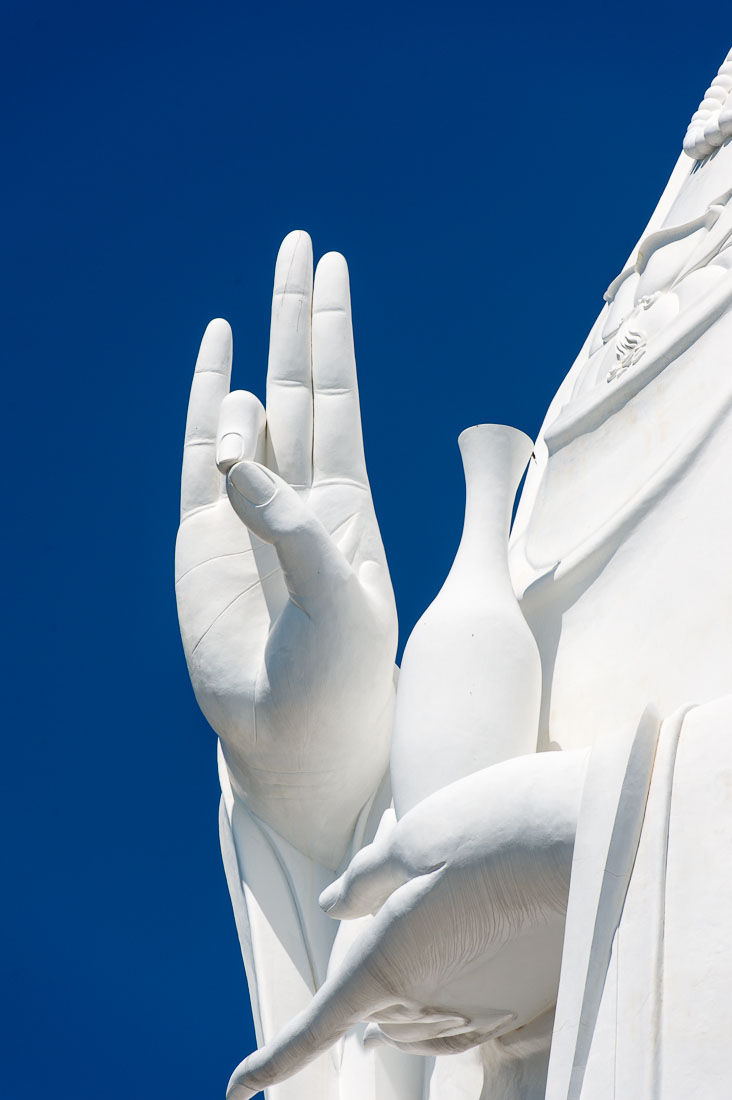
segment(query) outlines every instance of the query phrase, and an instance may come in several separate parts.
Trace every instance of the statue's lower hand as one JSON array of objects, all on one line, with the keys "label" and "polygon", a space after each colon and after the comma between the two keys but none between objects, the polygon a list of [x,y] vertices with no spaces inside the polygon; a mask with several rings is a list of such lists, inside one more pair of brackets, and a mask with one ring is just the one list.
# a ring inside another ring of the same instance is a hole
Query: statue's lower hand
[{"label": "statue's lower hand", "polygon": [[343,858],[358,815],[387,769],[394,697],[393,678],[397,628],[395,606],[384,552],[373,508],[364,459],[352,334],[348,274],[344,258],[331,252],[320,261],[313,285],[312,248],[308,235],[297,231],[284,240],[276,263],[266,410],[251,393],[229,391],[232,349],[229,325],[221,320],[210,323],[202,343],[191,392],[183,466],[181,520],[176,549],[176,593],[185,652],[197,701],[221,739],[234,790],[249,808],[303,852],[333,869]]},{"label": "statue's lower hand", "polygon": [[305,1012],[293,1020],[272,1042],[248,1057],[233,1074],[227,1095],[230,1100],[247,1100],[258,1091],[291,1076],[358,1022],[369,1021],[371,1035],[410,1053],[451,1054],[528,1025],[554,1005],[557,993],[572,854],[587,752],[572,753],[547,753],[513,759],[455,782],[416,805],[389,831],[380,830],[374,842],[357,854],[344,875],[323,893],[320,903],[332,917],[351,918],[376,913],[339,964],[335,966]]}]

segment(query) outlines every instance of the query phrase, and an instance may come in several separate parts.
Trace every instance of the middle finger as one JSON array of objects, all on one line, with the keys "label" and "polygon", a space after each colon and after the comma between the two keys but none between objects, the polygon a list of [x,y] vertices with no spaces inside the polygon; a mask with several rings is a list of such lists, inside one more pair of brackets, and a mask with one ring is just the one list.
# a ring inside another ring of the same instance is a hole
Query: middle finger
[{"label": "middle finger", "polygon": [[312,475],[313,402],[311,370],[311,318],[313,275],[312,244],[309,235],[303,231],[294,231],[287,236],[281,245],[276,263],[272,309],[267,389],[267,418],[268,432],[267,463],[295,488],[310,486]]}]

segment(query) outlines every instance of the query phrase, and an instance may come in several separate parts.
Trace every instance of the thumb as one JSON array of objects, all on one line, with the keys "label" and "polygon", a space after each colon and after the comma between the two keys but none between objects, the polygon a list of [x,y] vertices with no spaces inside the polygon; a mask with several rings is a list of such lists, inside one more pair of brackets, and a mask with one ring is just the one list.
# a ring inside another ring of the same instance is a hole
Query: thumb
[{"label": "thumb", "polygon": [[377,836],[375,841],[357,853],[342,876],[333,883],[320,895],[319,904],[330,917],[341,919],[352,919],[372,913],[379,909],[392,893],[412,878],[410,871],[397,856],[390,839]]},{"label": "thumb", "polygon": [[309,614],[319,601],[326,598],[338,584],[355,578],[353,571],[334,543],[324,526],[300,496],[279,476],[255,461],[240,461],[230,469],[227,479],[227,493],[233,508],[251,532],[275,547],[289,592],[294,602]]}]

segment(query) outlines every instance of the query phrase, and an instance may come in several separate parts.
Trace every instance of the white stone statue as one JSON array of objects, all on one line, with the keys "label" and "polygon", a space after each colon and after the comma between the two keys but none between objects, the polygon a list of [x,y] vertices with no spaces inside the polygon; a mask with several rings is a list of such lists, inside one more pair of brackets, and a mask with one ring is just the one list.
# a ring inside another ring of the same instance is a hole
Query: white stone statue
[{"label": "white stone statue", "polygon": [[[460,436],[467,486],[466,523],[453,570],[409,639],[399,680],[395,666],[397,614],[364,464],[346,261],[336,253],[322,257],[313,280],[311,242],[304,232],[285,238],[276,265],[266,411],[252,394],[229,391],[231,333],[225,321],[213,321],[204,336],[194,378],[186,435],[176,585],[184,646],[196,697],[220,740],[222,851],[247,973],[259,1046],[233,1073],[227,1097],[244,1100],[264,1089],[269,1100],[724,1100],[732,1096],[732,413],[732,52],[692,119],[678,164],[644,235],[605,296],[606,304],[552,403],[535,447],[514,429],[481,424]],[[507,549],[514,495],[527,461],[530,467]]]}]

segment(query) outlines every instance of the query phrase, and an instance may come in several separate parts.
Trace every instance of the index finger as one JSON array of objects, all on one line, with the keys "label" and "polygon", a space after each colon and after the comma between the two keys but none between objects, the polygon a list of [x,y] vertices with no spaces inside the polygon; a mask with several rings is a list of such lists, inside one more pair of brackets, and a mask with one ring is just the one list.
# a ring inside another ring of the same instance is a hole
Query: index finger
[{"label": "index finger", "polygon": [[292,1020],[270,1041],[243,1061],[232,1075],[227,1092],[227,1100],[250,1100],[258,1091],[277,1084],[293,1075],[326,1050],[354,1025],[393,1005],[403,995],[411,996],[409,983],[418,978],[419,950],[404,959],[404,945],[413,939],[414,917],[428,897],[442,872],[441,868],[408,881],[397,890],[360,934],[331,974],[330,972],[307,1007]]},{"label": "index finger", "polygon": [[216,466],[215,453],[218,415],[223,399],[229,391],[233,348],[231,329],[227,321],[219,318],[210,322],[203,336],[196,364],[189,402],[185,436],[181,489],[181,518],[198,509],[216,502],[222,493],[224,481]]},{"label": "index finger", "polygon": [[299,1014],[268,1043],[245,1059],[232,1074],[226,1093],[227,1100],[248,1100],[262,1090],[289,1078],[331,1046],[356,1023],[393,1000],[393,994],[385,994],[375,977],[364,963],[364,957],[373,954],[373,948],[367,938],[357,946],[354,955],[346,958],[346,968],[343,973],[328,977],[305,1010]]}]

